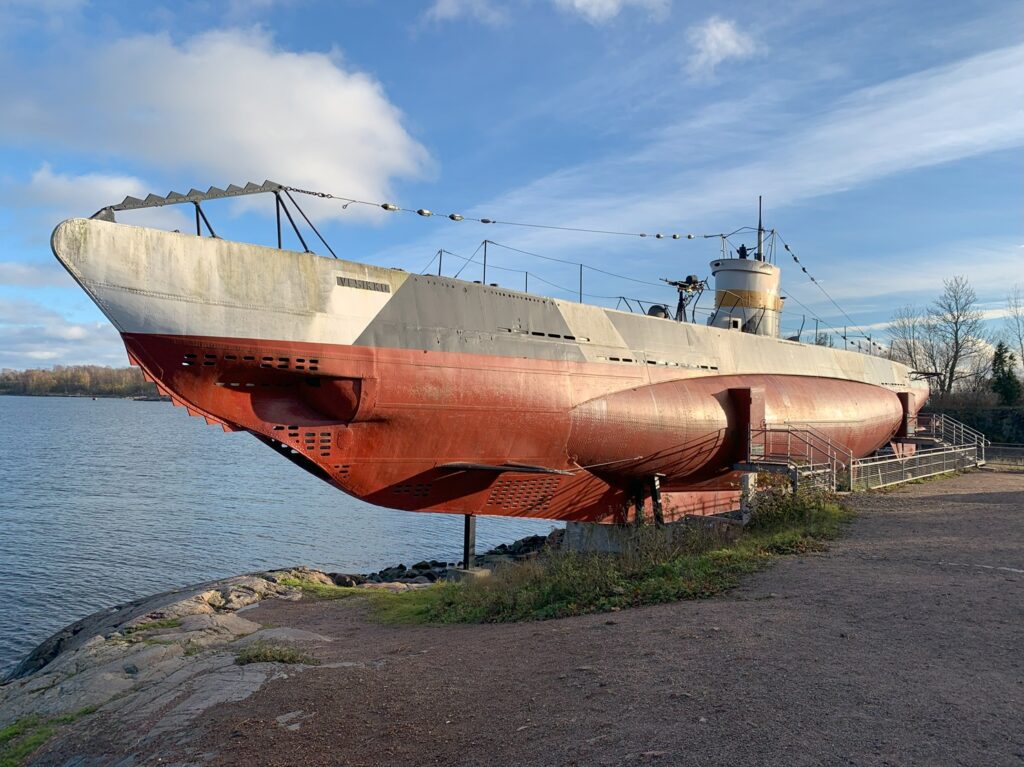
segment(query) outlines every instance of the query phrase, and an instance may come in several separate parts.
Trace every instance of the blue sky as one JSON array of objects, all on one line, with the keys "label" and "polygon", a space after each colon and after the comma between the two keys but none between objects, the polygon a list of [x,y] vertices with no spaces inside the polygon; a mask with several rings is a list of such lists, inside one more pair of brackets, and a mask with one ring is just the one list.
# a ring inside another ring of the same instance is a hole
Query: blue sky
[{"label": "blue sky", "polygon": [[[0,0],[0,368],[87,362],[126,364],[117,335],[48,252],[49,232],[63,217],[86,216],[123,196],[269,179],[339,195],[506,220],[636,232],[717,233],[756,223],[757,195],[764,194],[767,218],[856,324],[877,331],[898,305],[929,302],[952,274],[968,275],[996,328],[1008,288],[1024,281],[1024,43],[1024,5],[1017,3],[776,2],[695,4],[672,0],[427,0],[420,2],[257,0],[246,2],[103,3],[80,0]],[[341,257],[420,271],[439,248],[467,255],[484,239],[657,282],[657,277],[705,276],[719,248],[715,240],[654,240],[451,222],[352,206],[310,204],[309,209]],[[788,303],[784,326],[792,331],[813,314],[838,327],[851,322],[788,262],[780,260]],[[208,208],[221,235],[270,243],[273,208],[263,199],[256,206],[223,202]],[[575,285],[574,269],[492,248],[492,265],[524,269],[558,284]],[[586,292],[673,301],[671,291],[587,272]],[[163,210],[121,216],[120,221],[187,228],[187,211]],[[521,275],[491,270],[487,278],[518,287]],[[461,276],[480,279],[473,264]]]}]

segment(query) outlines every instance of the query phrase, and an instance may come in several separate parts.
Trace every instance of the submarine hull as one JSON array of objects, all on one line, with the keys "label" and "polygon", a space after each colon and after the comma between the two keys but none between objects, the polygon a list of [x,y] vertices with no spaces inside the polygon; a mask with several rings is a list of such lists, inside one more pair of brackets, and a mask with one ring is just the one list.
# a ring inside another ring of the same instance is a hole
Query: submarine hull
[{"label": "submarine hull", "polygon": [[736,503],[739,476],[731,468],[745,456],[749,417],[736,403],[735,391],[756,391],[763,399],[765,424],[805,423],[862,456],[871,453],[895,435],[906,412],[917,413],[928,393],[904,366],[878,357],[551,299],[517,291],[282,250],[78,218],[59,225],[53,236],[53,252],[121,332],[130,358],[176,403],[230,431],[246,431],[331,484],[371,503],[404,510],[600,521],[624,520],[636,480],[661,474],[670,514],[715,512]]}]

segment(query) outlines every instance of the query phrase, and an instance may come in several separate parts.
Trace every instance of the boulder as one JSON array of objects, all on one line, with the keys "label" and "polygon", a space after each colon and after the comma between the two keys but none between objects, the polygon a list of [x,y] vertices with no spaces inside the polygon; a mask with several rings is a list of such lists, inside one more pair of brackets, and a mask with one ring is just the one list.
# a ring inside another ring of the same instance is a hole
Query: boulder
[{"label": "boulder", "polygon": [[340,587],[354,587],[366,582],[367,578],[361,575],[355,574],[329,573],[333,584]]}]

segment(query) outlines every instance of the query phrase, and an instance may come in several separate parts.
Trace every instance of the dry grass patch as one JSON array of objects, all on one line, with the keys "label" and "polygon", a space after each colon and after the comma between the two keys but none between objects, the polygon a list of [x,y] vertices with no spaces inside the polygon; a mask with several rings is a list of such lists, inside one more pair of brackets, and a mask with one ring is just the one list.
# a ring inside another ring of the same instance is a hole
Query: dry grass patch
[{"label": "dry grass patch", "polygon": [[266,663],[271,662],[289,664],[312,665],[318,665],[319,661],[291,646],[261,641],[253,641],[236,653],[235,661],[236,665],[245,665],[255,663]]}]

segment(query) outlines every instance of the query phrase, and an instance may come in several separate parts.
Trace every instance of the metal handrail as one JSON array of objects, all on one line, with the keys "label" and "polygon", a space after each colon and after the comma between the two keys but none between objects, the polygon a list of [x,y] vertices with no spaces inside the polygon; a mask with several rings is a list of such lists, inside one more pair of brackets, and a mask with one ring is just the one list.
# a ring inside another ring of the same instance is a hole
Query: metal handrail
[{"label": "metal handrail", "polygon": [[933,437],[948,445],[955,446],[977,446],[979,453],[979,459],[984,463],[986,447],[991,444],[990,440],[980,431],[944,413],[927,413],[918,415],[914,418],[915,434],[922,427]]},{"label": "metal handrail", "polygon": [[[926,413],[917,415],[913,421],[917,428],[923,427],[930,432],[939,436],[948,437],[953,444],[966,444],[975,443],[988,445],[990,441],[982,432],[944,413]],[[966,441],[965,436],[973,438]]]},{"label": "metal handrail", "polygon": [[794,426],[811,434],[828,446],[830,450],[842,455],[848,459],[841,462],[847,465],[853,460],[853,455],[851,450],[843,444],[833,440],[829,435],[821,431],[809,423],[801,422],[786,422],[786,426]]},{"label": "metal handrail", "polygon": [[[748,427],[747,457],[749,461],[755,462],[755,444],[760,437],[761,459],[784,459],[787,463],[800,466],[803,473],[821,473],[824,466],[829,473],[832,489],[836,489],[840,474],[846,475],[847,479],[852,481],[853,454],[848,448],[833,440],[827,435],[808,425],[798,427],[791,424],[767,425],[758,428]],[[775,440],[768,439],[772,435],[786,435],[785,450],[778,451]],[[824,462],[815,459],[823,455]]]},{"label": "metal handrail", "polygon": [[878,463],[899,462],[906,462],[919,457],[946,452],[960,450],[970,450],[976,448],[974,444],[969,445],[949,446],[942,446],[917,450],[908,455],[873,455],[862,458],[858,458],[854,461],[857,466],[864,466]]},{"label": "metal handrail", "polygon": [[855,460],[850,486],[850,490],[869,490],[899,484],[916,479],[962,470],[977,466],[984,462],[980,456],[981,446],[976,444],[940,447],[917,451],[913,455],[899,456],[873,456]]}]

